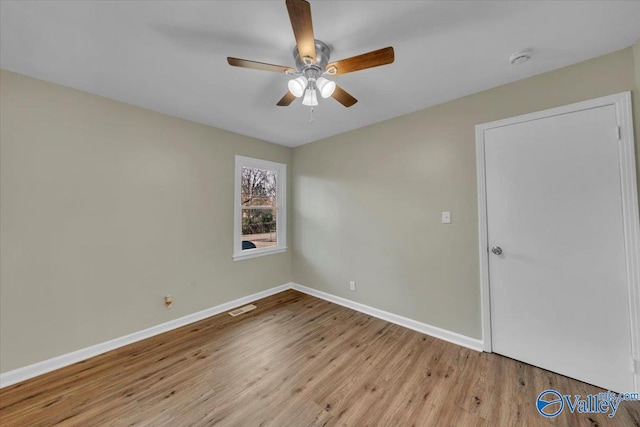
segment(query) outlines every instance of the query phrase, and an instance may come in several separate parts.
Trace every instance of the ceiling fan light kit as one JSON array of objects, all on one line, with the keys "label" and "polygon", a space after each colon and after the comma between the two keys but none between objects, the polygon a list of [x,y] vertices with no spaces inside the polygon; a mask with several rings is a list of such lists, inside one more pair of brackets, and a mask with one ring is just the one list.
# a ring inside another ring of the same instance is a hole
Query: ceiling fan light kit
[{"label": "ceiling fan light kit", "polygon": [[316,93],[315,89],[308,89],[305,91],[305,95],[302,102],[303,105],[313,107],[318,105],[318,102]]},{"label": "ceiling fan light kit", "polygon": [[329,80],[323,77],[321,77],[316,81],[316,85],[321,94],[322,98],[327,98],[331,96],[335,90],[336,86],[335,82]]},{"label": "ceiling fan light kit", "polygon": [[227,59],[229,64],[233,66],[283,73],[295,77],[288,82],[288,91],[276,105],[281,106],[288,106],[297,98],[302,98],[302,105],[313,107],[318,105],[317,91],[323,99],[332,97],[346,107],[352,107],[358,100],[325,76],[333,76],[389,64],[394,62],[394,51],[392,46],[331,63],[329,63],[331,50],[328,45],[314,38],[310,7],[309,3],[304,0],[285,0],[296,41],[296,46],[293,51],[295,63],[295,68],[229,57]]},{"label": "ceiling fan light kit", "polygon": [[288,84],[289,91],[296,97],[301,97],[306,89],[308,84],[308,80],[303,76],[300,76],[296,78],[289,81]]}]

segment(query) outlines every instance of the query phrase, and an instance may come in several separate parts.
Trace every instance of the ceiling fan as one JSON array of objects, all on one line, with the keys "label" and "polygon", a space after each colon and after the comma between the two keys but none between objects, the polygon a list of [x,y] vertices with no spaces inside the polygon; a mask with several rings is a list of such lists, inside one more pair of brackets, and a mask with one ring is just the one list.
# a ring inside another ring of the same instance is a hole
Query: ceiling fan
[{"label": "ceiling fan", "polygon": [[388,47],[335,62],[329,62],[331,52],[329,46],[321,41],[314,38],[310,4],[304,0],[285,0],[297,45],[294,49],[293,54],[295,62],[295,68],[230,57],[227,58],[229,64],[233,66],[283,73],[295,77],[288,82],[289,90],[277,104],[279,106],[289,106],[296,98],[303,97],[301,104],[312,107],[318,105],[317,90],[323,98],[332,97],[346,107],[351,107],[358,100],[326,77],[339,75],[383,65],[394,63],[394,52],[393,47]]}]

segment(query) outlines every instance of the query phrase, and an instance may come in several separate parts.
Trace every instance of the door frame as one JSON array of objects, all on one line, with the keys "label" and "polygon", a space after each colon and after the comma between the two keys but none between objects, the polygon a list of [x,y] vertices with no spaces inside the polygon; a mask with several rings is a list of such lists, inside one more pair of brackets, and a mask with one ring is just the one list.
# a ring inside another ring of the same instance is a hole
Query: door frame
[{"label": "door frame", "polygon": [[629,91],[546,110],[482,124],[476,125],[476,147],[478,203],[480,271],[482,331],[483,350],[492,353],[488,231],[487,218],[485,153],[485,143],[484,132],[490,129],[596,108],[613,105],[616,109],[617,122],[618,128],[610,131],[618,133],[618,151],[620,167],[620,187],[622,199],[626,271],[629,304],[632,357],[634,364],[636,393],[640,391],[640,226],[638,208],[638,199],[631,97]]}]

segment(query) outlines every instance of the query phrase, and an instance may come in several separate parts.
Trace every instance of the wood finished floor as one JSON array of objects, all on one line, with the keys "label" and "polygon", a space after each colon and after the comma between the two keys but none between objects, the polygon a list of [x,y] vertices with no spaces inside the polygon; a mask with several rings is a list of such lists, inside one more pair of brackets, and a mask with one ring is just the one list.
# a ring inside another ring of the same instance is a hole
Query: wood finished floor
[{"label": "wood finished floor", "polygon": [[640,426],[640,402],[622,402],[614,419],[609,419],[604,415],[563,413],[555,419],[544,419],[535,409],[536,396],[544,389],[552,388],[568,394],[595,394],[601,389],[494,354],[480,353],[436,339],[295,291],[290,290],[256,302],[258,309],[236,318],[222,314],[0,390],[0,426],[279,426],[530,426],[559,425],[566,426]]}]

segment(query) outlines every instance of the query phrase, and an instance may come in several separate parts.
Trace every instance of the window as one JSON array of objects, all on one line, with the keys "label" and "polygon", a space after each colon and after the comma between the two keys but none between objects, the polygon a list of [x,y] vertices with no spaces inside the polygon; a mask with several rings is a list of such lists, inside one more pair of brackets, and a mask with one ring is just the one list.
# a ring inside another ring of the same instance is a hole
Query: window
[{"label": "window", "polygon": [[283,252],[287,249],[286,244],[286,165],[284,164],[240,156],[236,156],[235,169],[234,243],[234,260],[240,260],[274,253]]}]

